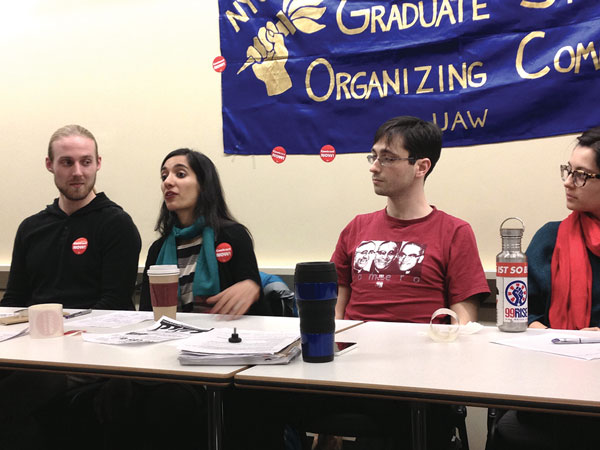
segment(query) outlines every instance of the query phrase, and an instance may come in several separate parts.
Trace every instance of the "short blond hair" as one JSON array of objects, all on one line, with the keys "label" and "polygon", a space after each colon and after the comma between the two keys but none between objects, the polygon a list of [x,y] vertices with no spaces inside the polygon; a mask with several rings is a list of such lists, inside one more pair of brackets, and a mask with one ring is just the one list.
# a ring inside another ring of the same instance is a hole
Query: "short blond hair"
[{"label": "short blond hair", "polygon": [[53,162],[53,153],[52,146],[54,142],[62,138],[73,136],[78,136],[85,137],[90,139],[94,142],[95,148],[96,158],[98,161],[98,146],[97,142],[95,138],[91,132],[85,128],[79,125],[71,124],[72,125],[67,125],[60,128],[53,133],[50,139],[48,146],[48,158]]}]

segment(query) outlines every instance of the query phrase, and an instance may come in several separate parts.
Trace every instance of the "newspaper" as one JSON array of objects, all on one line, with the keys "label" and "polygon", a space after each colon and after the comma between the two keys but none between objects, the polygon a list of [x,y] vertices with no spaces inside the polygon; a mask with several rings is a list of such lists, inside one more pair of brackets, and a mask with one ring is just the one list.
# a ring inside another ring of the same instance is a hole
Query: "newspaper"
[{"label": "newspaper", "polygon": [[199,328],[163,316],[160,320],[154,323],[151,327],[141,330],[117,333],[96,334],[92,333],[86,333],[82,334],[83,339],[88,342],[116,345],[131,344],[135,344],[156,343],[179,339],[185,339],[195,335],[209,331],[210,329]]},{"label": "newspaper", "polygon": [[229,341],[234,330],[230,328],[216,328],[206,333],[192,337],[179,345],[180,352],[179,361],[181,365],[237,365],[260,364],[287,364],[300,353],[299,338],[299,332],[281,332],[242,330],[236,331],[242,342],[233,343]]}]

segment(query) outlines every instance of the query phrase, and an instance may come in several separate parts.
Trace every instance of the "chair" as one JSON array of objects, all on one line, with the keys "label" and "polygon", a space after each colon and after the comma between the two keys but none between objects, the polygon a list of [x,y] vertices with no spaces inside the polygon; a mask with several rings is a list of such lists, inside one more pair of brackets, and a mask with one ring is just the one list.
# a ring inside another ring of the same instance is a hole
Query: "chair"
[{"label": "chair", "polygon": [[486,450],[566,450],[575,449],[579,450],[598,449],[597,431],[600,420],[594,417],[577,416],[564,414],[520,411],[488,408],[488,431],[486,445]]},{"label": "chair", "polygon": [[[314,420],[306,419],[294,424],[296,428],[303,430],[302,449],[307,450],[314,448],[314,442],[310,435],[314,434],[343,436],[343,450],[385,450],[396,448],[398,427],[388,423],[381,424],[378,419],[367,413],[357,412],[344,412],[320,416]],[[450,410],[449,424],[452,428],[452,434],[448,441],[447,450],[469,450],[468,436],[466,426],[467,408],[462,405],[451,405]],[[316,448],[340,448],[334,447],[320,446]]]},{"label": "chair", "polygon": [[295,294],[279,276],[260,272],[261,282],[265,299],[270,306],[274,316],[297,317],[298,315],[295,300]]}]

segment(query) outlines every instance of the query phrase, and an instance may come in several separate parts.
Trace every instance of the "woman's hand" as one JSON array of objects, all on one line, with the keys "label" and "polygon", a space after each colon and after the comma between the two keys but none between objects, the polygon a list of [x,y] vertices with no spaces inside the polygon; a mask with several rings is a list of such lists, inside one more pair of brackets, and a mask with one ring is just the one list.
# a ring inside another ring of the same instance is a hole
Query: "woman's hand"
[{"label": "woman's hand", "polygon": [[232,319],[236,319],[244,315],[255,301],[259,298],[260,292],[260,287],[253,281],[248,279],[239,282],[222,291],[218,294],[208,298],[206,300],[209,305],[214,305],[210,312],[213,314],[223,314],[231,316]]}]

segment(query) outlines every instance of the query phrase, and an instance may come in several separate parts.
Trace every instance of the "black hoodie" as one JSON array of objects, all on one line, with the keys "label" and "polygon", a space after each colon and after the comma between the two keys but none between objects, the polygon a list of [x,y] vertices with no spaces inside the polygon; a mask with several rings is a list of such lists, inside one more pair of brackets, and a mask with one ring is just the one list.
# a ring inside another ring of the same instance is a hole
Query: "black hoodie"
[{"label": "black hoodie", "polygon": [[24,220],[19,227],[15,240],[7,289],[0,305],[22,307],[42,303],[61,303],[66,308],[83,308],[132,310],[133,306],[132,297],[136,279],[141,241],[138,231],[130,216],[119,206],[108,199],[104,193],[99,193],[89,204],[69,215],[59,208],[57,199],[44,210]]}]

